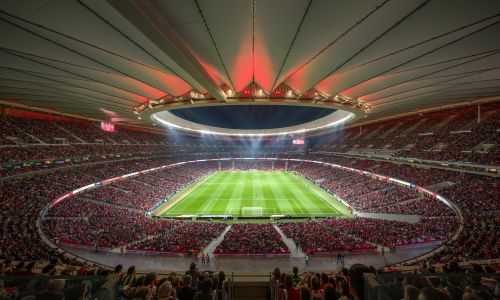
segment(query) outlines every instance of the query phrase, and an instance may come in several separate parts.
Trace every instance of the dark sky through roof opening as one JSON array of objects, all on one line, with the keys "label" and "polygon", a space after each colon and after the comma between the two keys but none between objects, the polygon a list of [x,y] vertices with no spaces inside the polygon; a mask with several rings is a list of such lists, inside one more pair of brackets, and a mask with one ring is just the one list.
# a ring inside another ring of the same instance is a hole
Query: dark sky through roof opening
[{"label": "dark sky through roof opening", "polygon": [[324,117],[336,111],[335,109],[314,107],[298,106],[270,105],[230,105],[228,106],[217,106],[199,107],[171,110],[170,112],[178,117],[197,123],[210,126],[234,129],[271,129],[298,125]]}]

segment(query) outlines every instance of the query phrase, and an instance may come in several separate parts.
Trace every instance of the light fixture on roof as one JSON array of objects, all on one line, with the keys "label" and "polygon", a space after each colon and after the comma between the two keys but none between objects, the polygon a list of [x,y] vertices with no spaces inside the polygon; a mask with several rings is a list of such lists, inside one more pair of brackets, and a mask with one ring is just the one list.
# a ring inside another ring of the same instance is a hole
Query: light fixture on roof
[{"label": "light fixture on roof", "polygon": [[172,114],[167,112],[160,112],[152,114],[150,118],[154,121],[170,128],[175,128],[187,131],[196,132],[204,134],[208,134],[226,136],[248,136],[252,137],[273,136],[280,136],[308,132],[335,126],[347,122],[355,117],[355,113],[344,111],[338,111],[319,120],[323,121],[308,123],[307,127],[302,127],[294,126],[269,130],[244,130],[246,131],[227,129],[228,128],[209,127],[192,122],[184,121],[179,122],[178,118]]}]

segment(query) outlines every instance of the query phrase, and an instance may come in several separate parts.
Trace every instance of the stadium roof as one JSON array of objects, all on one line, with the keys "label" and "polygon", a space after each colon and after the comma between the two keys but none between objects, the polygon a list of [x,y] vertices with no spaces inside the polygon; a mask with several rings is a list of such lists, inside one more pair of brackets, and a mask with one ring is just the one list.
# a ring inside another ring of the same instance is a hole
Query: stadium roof
[{"label": "stadium roof", "polygon": [[138,119],[140,112],[155,104],[191,106],[201,103],[215,105],[231,102],[261,102],[280,101],[292,105],[306,101],[312,106],[329,106],[340,108],[348,102],[370,120],[437,106],[500,94],[500,1],[482,0],[478,1],[384,0],[375,1],[233,0],[158,0],[124,1],[13,0],[0,2],[0,100],[117,122],[151,125],[149,118]]}]

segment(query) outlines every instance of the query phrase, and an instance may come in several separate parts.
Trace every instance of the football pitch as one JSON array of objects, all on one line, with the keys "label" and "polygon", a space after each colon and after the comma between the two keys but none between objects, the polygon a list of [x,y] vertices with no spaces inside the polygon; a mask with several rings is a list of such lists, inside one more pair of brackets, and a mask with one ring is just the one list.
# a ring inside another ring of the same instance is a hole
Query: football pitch
[{"label": "football pitch", "polygon": [[291,172],[279,171],[219,171],[211,174],[193,183],[175,195],[167,202],[154,211],[155,215],[167,217],[217,215],[231,215],[235,217],[269,217],[273,215],[288,215],[293,217],[328,216],[352,216],[347,207],[333,196],[312,182]]}]

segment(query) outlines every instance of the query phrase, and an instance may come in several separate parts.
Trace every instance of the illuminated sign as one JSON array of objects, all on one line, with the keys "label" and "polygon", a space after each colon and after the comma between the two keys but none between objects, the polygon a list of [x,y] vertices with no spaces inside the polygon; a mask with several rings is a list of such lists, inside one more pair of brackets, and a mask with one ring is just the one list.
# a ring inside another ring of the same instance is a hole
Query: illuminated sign
[{"label": "illuminated sign", "polygon": [[115,128],[114,124],[106,122],[101,122],[101,128],[103,131],[110,132],[115,132]]},{"label": "illuminated sign", "polygon": [[294,139],[293,142],[294,145],[304,145],[305,143],[304,139]]}]

